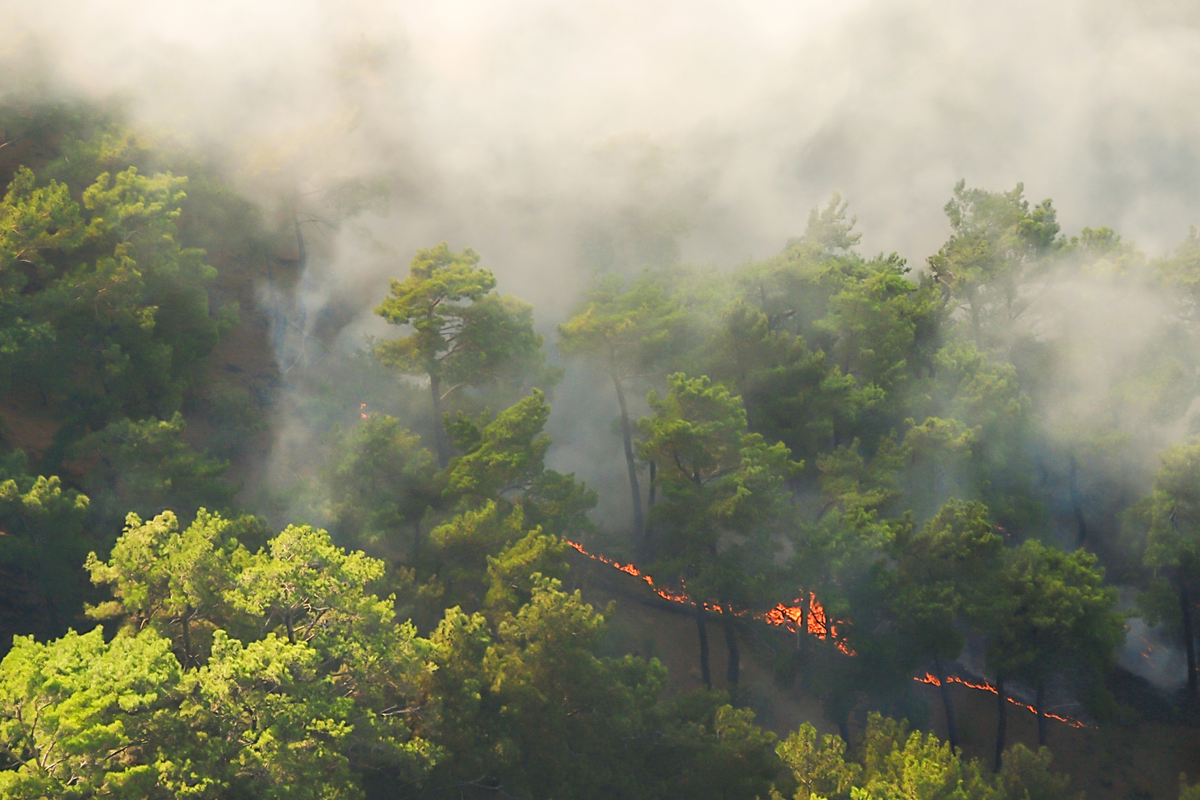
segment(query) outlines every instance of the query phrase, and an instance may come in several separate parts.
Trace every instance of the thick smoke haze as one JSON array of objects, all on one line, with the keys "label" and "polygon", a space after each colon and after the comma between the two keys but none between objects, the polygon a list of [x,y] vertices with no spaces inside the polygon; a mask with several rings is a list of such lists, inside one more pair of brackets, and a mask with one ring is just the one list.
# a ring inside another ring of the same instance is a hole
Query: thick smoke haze
[{"label": "thick smoke haze", "polygon": [[[570,6],[538,0],[506,2],[212,2],[9,1],[1,41],[5,60],[48,75],[55,92],[120,102],[135,120],[209,151],[226,164],[237,185],[268,209],[355,217],[338,232],[314,225],[314,251],[296,303],[310,325],[324,306],[337,308],[350,342],[383,328],[369,311],[417,248],[444,240],[479,250],[505,290],[534,303],[543,331],[563,319],[596,268],[630,269],[674,257],[723,267],[775,254],[787,238],[802,232],[809,209],[840,190],[859,219],[864,252],[899,251],[918,270],[950,232],[941,209],[956,181],[1002,190],[1024,181],[1031,200],[1053,197],[1066,233],[1109,224],[1153,254],[1171,249],[1200,217],[1200,142],[1200,15],[1190,3],[1093,0],[967,4],[939,0],[759,3],[607,2]],[[609,445],[612,410],[570,375],[557,400],[596,420],[595,431]],[[361,212],[328,201],[354,183],[386,190],[388,201]],[[1083,361],[1070,403],[1087,403],[1104,377]],[[1159,313],[1151,301],[1121,309],[1122,331],[1136,330]],[[1076,297],[1075,329],[1082,331],[1109,303]],[[562,454],[593,438],[575,426],[554,432]],[[602,489],[621,476],[586,475]]]},{"label": "thick smoke haze", "polygon": [[[682,254],[691,260],[724,264],[771,255],[802,228],[808,209],[837,189],[850,199],[865,233],[864,250],[897,250],[918,265],[947,235],[941,208],[957,179],[999,190],[1024,180],[1031,198],[1054,197],[1067,231],[1109,224],[1152,251],[1170,247],[1199,216],[1192,190],[1200,176],[1195,98],[1200,82],[1200,15],[1187,3],[1086,0],[995,5],[941,2],[757,3],[607,2],[568,7],[549,2],[132,2],[51,2],[8,3],[5,48],[10,57],[41,60],[63,90],[124,99],[134,116],[232,156],[246,188],[268,202],[278,193],[318,192],[351,177],[386,181],[392,190],[391,216],[373,227],[402,254],[443,237],[479,248],[510,289],[543,307],[569,299],[581,226],[629,208],[680,214],[687,220]],[[341,283],[351,265],[337,265]]]}]

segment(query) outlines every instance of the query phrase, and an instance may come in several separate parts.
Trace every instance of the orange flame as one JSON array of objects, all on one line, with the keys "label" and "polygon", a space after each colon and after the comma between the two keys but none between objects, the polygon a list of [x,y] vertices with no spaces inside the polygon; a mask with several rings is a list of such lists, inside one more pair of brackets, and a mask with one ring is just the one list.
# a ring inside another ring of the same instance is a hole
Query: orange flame
[{"label": "orange flame", "polygon": [[1152,659],[1152,654],[1154,651],[1154,647],[1146,637],[1138,635],[1139,637],[1146,645],[1146,649],[1141,654],[1142,657],[1148,659]]},{"label": "orange flame", "polygon": [[[987,683],[974,683],[955,676],[947,676],[945,680],[949,683],[957,683],[970,688],[989,692],[998,695],[999,693],[997,688]],[[1045,717],[1065,723],[1074,728],[1083,728],[1092,727],[1082,721],[1046,712]],[[914,677],[914,681],[935,686],[942,686],[937,677],[927,672],[924,677]],[[1005,700],[1015,705],[1036,714],[1037,707],[1022,702],[1007,694]]]},{"label": "orange flame", "polygon": [[690,599],[686,594],[673,592],[656,586],[651,576],[643,573],[631,564],[622,564],[604,556],[590,553],[579,543],[563,539],[567,544],[585,556],[610,566],[626,574],[642,579],[658,596],[670,601],[680,603],[691,603]]},{"label": "orange flame", "polygon": [[[847,656],[857,655],[843,640],[838,640],[837,626],[844,623],[830,622],[823,607],[817,599],[815,593],[809,591],[807,601],[797,597],[790,606],[781,603],[766,612],[753,614],[745,610],[736,610],[705,602],[699,604],[706,610],[718,614],[731,613],[737,616],[747,616],[796,633],[803,631],[822,640],[829,638],[836,641],[836,647]],[[631,564],[622,564],[605,556],[589,552],[580,543],[563,539],[568,545],[583,555],[643,581],[660,597],[672,602],[696,605],[685,592],[674,592],[656,585],[652,577]],[[987,683],[974,683],[955,676],[948,676],[945,681],[998,695],[998,689]],[[1076,728],[1092,727],[1079,720],[1047,712],[1044,716]],[[939,687],[942,683],[930,672],[923,677],[914,677],[914,681]],[[1008,702],[1037,714],[1037,707],[1022,702],[1010,696],[1005,696]]]},{"label": "orange flame", "polygon": [[[822,640],[828,638],[834,640],[838,650],[849,656],[857,655],[844,641],[838,639],[837,623],[831,623],[827,618],[824,608],[817,600],[815,593],[809,592],[807,605],[798,597],[792,606],[780,604],[766,612],[756,613],[704,602],[699,603],[702,608],[716,614],[732,613],[736,616],[750,616],[754,619],[798,633],[802,630]],[[619,571],[644,581],[655,594],[669,601],[684,604],[697,604],[685,593],[672,591],[656,585],[652,577],[630,564],[622,564],[602,555],[590,553],[580,543],[563,539],[568,545],[586,557],[608,565]]]}]

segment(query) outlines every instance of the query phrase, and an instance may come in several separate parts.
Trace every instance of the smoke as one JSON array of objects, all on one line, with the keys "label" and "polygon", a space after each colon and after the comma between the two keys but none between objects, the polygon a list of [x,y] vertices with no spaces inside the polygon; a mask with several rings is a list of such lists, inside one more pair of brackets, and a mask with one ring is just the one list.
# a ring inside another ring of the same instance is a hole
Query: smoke
[{"label": "smoke", "polygon": [[1159,629],[1147,626],[1142,618],[1132,617],[1129,621],[1126,639],[1119,652],[1118,663],[1124,669],[1144,678],[1156,687],[1168,692],[1180,689],[1186,682],[1187,668],[1185,655],[1177,643],[1167,640]]},{"label": "smoke", "polygon": [[232,155],[246,189],[269,201],[278,192],[324,191],[352,177],[385,182],[393,191],[392,214],[379,227],[402,254],[444,235],[480,248],[507,281],[540,304],[571,292],[574,239],[584,222],[631,207],[649,209],[669,203],[689,216],[688,259],[726,263],[773,253],[801,228],[808,209],[836,188],[851,199],[866,232],[865,249],[896,249],[918,261],[940,244],[947,230],[940,209],[956,179],[999,189],[1026,180],[1031,197],[1054,196],[1070,229],[1109,224],[1154,250],[1177,242],[1197,213],[1189,188],[1200,175],[1194,97],[1200,75],[1200,16],[1189,3],[1068,0],[984,6],[931,0],[841,3],[604,2],[567,8],[542,0],[422,4],[407,2],[179,2],[9,2],[5,51],[24,57],[36,52],[65,88],[101,97],[122,96],[136,117]]},{"label": "smoke", "polygon": [[[231,180],[270,210],[336,222],[315,236],[301,292],[291,299],[302,337],[328,322],[351,344],[383,329],[370,312],[416,249],[443,240],[478,249],[506,291],[533,302],[545,333],[566,316],[592,272],[681,258],[727,266],[774,254],[833,189],[848,197],[864,231],[863,252],[897,250],[918,268],[950,232],[941,210],[956,180],[999,190],[1024,181],[1031,199],[1054,198],[1066,233],[1108,224],[1153,253],[1167,250],[1199,219],[1200,130],[1200,11],[1182,0],[1020,0],[1004,4],[969,4],[940,0],[752,3],[612,0],[568,5],[541,0],[418,2],[383,0],[261,0],[257,2],[158,0],[7,0],[0,57],[45,69],[54,91],[120,101],[139,124],[171,133],[227,163]],[[620,467],[608,426],[614,412],[578,373],[569,372],[558,398],[583,425],[552,422],[556,466],[577,470],[621,504]],[[1158,312],[1116,302],[1135,331]],[[1072,398],[1087,399],[1101,369],[1074,377]]]}]

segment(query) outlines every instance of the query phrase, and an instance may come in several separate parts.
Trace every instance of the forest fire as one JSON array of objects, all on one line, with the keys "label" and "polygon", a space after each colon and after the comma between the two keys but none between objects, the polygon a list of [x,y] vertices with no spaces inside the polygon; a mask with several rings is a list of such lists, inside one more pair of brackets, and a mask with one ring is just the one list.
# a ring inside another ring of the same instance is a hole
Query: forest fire
[{"label": "forest fire", "polygon": [[[993,686],[987,683],[974,683],[955,676],[947,676],[945,680],[949,683],[957,683],[969,688],[988,692],[992,694],[999,694],[998,690]],[[1062,722],[1074,728],[1086,728],[1090,726],[1078,720],[1046,712],[1044,717]],[[914,681],[936,687],[941,685],[941,681],[935,676],[928,672],[923,676],[914,677]],[[1004,699],[1015,705],[1036,714],[1038,710],[1035,706],[1021,702],[1010,695]]]},{"label": "forest fire", "polygon": [[1154,648],[1153,644],[1144,636],[1139,635],[1139,638],[1146,646],[1145,650],[1140,653],[1141,657],[1149,660],[1153,658]]},{"label": "forest fire", "polygon": [[[807,604],[800,598],[795,599],[792,606],[780,604],[765,612],[753,613],[746,610],[736,611],[716,604],[702,603],[703,609],[717,614],[732,613],[737,616],[749,616],[773,626],[783,627],[792,632],[805,632],[822,640],[829,638],[834,639],[837,649],[849,656],[856,655],[843,641],[837,639],[837,623],[829,623],[824,609],[813,592],[809,592]],[[579,543],[569,540],[563,540],[571,547],[586,557],[600,562],[628,575],[641,579],[661,598],[677,603],[696,605],[686,593],[671,591],[656,585],[652,577],[631,564],[623,564],[601,555],[589,552]]]},{"label": "forest fire", "polygon": [[590,559],[596,560],[624,573],[642,579],[658,596],[670,601],[680,603],[691,603],[690,598],[685,594],[671,592],[655,585],[652,576],[643,573],[631,564],[622,564],[604,556],[591,553],[580,544],[574,541],[563,539],[568,545]]}]

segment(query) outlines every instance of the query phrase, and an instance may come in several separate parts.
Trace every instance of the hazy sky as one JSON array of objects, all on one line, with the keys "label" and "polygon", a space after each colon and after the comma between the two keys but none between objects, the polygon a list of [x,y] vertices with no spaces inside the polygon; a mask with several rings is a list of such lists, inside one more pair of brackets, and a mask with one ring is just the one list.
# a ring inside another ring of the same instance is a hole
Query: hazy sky
[{"label": "hazy sky", "polygon": [[[999,190],[1024,180],[1032,200],[1054,197],[1068,234],[1085,225],[1112,225],[1153,252],[1171,247],[1200,216],[1195,189],[1200,178],[1200,15],[1195,4],[1160,0],[1016,0],[1005,4],[917,0],[746,2],[618,0],[570,4],[545,0],[405,2],[390,0],[123,0],[5,0],[4,54],[26,59],[36,51],[65,87],[102,97],[124,96],[136,117],[233,154],[243,187],[270,203],[273,193],[317,193],[348,177],[384,180],[394,190],[390,217],[369,222],[376,236],[402,256],[444,238],[479,249],[508,290],[524,295],[553,318],[579,281],[571,271],[581,227],[630,207],[681,212],[692,226],[683,243],[686,258],[725,265],[776,253],[786,238],[802,231],[808,209],[839,189],[859,216],[865,251],[898,250],[918,266],[948,233],[941,209],[957,179]],[[384,276],[361,261],[337,263],[339,279],[376,292]]]}]

